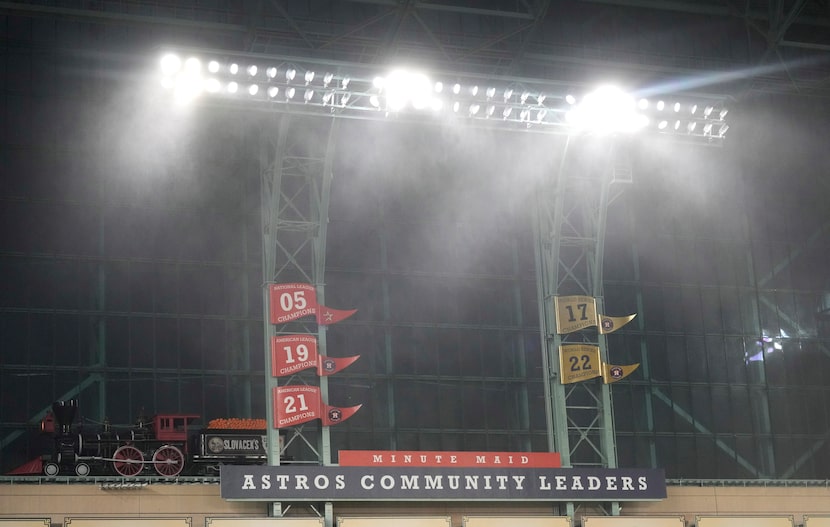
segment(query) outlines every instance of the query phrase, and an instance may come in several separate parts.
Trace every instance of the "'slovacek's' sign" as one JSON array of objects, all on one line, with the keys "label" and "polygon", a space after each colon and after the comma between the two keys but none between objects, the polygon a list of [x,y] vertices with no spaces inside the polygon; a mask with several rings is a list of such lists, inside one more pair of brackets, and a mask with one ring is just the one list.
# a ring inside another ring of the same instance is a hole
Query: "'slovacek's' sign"
[{"label": "'slovacek's' sign", "polygon": [[666,499],[665,475],[662,469],[542,468],[388,467],[326,466],[254,466],[222,465],[220,474],[221,496],[225,500],[303,501],[464,500],[503,501],[625,501]]}]

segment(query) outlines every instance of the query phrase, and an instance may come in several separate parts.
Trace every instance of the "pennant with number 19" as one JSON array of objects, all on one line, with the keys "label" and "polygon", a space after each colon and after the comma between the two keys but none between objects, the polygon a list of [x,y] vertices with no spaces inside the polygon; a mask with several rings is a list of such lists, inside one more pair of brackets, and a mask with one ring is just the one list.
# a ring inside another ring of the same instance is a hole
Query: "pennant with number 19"
[{"label": "pennant with number 19", "polygon": [[340,358],[335,358],[319,355],[316,337],[309,335],[297,334],[293,335],[273,336],[271,340],[272,370],[272,377],[281,377],[291,375],[309,368],[316,368],[318,376],[325,376],[332,375],[344,369],[357,360],[360,356],[355,356]]}]

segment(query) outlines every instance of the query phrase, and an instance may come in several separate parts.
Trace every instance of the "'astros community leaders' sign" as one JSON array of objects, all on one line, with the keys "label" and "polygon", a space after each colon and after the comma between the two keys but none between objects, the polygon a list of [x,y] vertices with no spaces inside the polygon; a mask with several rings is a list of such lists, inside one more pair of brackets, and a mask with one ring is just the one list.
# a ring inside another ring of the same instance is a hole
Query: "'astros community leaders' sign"
[{"label": "'astros community leaders' sign", "polygon": [[243,466],[222,465],[221,470],[221,497],[228,500],[297,501],[451,500],[524,501],[629,501],[662,499],[666,497],[665,477],[662,469],[507,468],[362,467],[346,466]]}]

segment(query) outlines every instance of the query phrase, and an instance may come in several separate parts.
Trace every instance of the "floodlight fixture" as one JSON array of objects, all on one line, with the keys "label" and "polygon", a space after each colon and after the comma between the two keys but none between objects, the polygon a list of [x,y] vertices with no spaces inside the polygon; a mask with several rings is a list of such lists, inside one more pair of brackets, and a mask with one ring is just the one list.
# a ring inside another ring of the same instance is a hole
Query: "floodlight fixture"
[{"label": "floodlight fixture", "polygon": [[170,53],[163,56],[161,60],[161,68],[162,74],[166,77],[172,76],[179,72],[181,68],[181,60],[179,56],[172,53]]},{"label": "floodlight fixture", "polygon": [[606,85],[588,94],[565,116],[577,129],[602,135],[623,132],[635,132],[647,124],[647,118],[637,112],[633,98],[618,87]]},{"label": "floodlight fixture", "polygon": [[[629,94],[617,89],[615,98],[607,86],[592,92],[584,86],[564,85],[539,79],[493,77],[451,72],[429,76],[424,72],[401,68],[382,74],[370,65],[321,62],[313,59],[283,58],[242,53],[234,54],[181,53],[175,50],[160,57],[161,85],[180,101],[190,100],[202,94],[234,104],[260,104],[278,111],[291,111],[357,118],[380,119],[392,116],[416,120],[440,118],[442,112],[475,125],[506,127],[510,129],[573,134],[588,131],[603,134],[629,132],[646,128],[655,134],[719,145],[728,129],[726,118],[729,112],[720,96],[658,94],[644,87],[649,99],[635,91]],[[666,110],[673,111],[674,117],[668,117]]]}]

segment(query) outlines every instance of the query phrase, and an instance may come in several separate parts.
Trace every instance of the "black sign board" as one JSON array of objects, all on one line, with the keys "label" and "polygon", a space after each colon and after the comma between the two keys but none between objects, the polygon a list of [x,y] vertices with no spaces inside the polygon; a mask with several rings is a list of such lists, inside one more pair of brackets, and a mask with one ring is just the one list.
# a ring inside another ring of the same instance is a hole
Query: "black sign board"
[{"label": "black sign board", "polygon": [[372,501],[399,500],[418,501],[426,500],[537,501],[626,501],[666,499],[665,475],[662,469],[525,468],[368,467],[312,466],[241,466],[223,465],[221,469],[221,497],[228,500],[295,501]]}]

